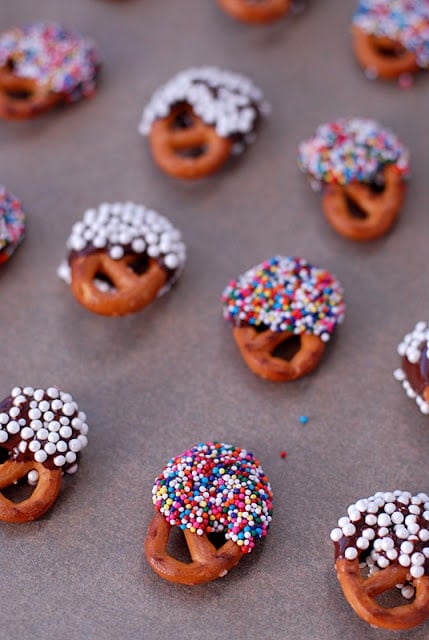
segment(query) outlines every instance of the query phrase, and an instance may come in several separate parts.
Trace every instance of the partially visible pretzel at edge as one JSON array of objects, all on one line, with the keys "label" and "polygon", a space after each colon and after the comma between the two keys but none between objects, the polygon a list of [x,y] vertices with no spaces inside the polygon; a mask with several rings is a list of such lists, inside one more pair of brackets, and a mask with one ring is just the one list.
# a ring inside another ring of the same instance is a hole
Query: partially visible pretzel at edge
[{"label": "partially visible pretzel at edge", "polygon": [[260,0],[255,2],[255,0],[218,0],[220,6],[228,13],[235,18],[242,21],[257,24],[271,22],[280,18],[286,14],[289,10],[293,0]]},{"label": "partially visible pretzel at edge", "polygon": [[[0,520],[13,523],[28,522],[41,516],[52,506],[59,494],[63,472],[71,474],[76,472],[78,468],[77,460],[79,452],[87,445],[88,426],[86,422],[86,415],[82,412],[70,394],[62,392],[56,386],[45,389],[34,389],[30,387],[13,387],[10,395],[0,403],[0,448],[7,453],[7,459],[0,466]],[[29,497],[19,502],[15,502],[5,497],[1,490],[15,483],[27,476],[29,484],[36,486]]]}]

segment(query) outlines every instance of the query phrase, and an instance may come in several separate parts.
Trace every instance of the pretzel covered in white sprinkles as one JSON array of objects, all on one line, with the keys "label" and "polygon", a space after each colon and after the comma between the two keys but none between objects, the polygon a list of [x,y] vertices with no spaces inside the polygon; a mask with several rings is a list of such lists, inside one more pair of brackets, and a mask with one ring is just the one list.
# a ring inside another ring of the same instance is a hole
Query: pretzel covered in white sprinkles
[{"label": "pretzel covered in white sprinkles", "polygon": [[71,394],[60,391],[56,386],[45,389],[35,389],[31,387],[14,387],[9,395],[0,404],[0,448],[8,452],[7,461],[0,465],[0,490],[28,474],[29,483],[37,485],[31,497],[19,503],[14,503],[8,500],[0,493],[0,519],[10,522],[21,522],[34,519],[43,514],[54,502],[59,492],[62,472],[73,474],[78,470],[78,453],[87,446],[88,427],[85,413],[79,409]]},{"label": "pretzel covered in white sprinkles", "polygon": [[58,275],[71,284],[73,292],[78,301],[91,311],[105,315],[125,315],[142,309],[154,299],[168,290],[181,274],[186,258],[186,248],[180,233],[166,217],[141,205],[127,203],[102,204],[96,209],[87,209],[82,220],[74,224],[67,242],[69,252],[68,261],[60,266]]},{"label": "pretzel covered in white sprinkles", "polygon": [[11,28],[0,34],[0,116],[9,119],[26,119],[40,114],[60,103],[72,102],[94,95],[97,75],[100,65],[100,59],[98,51],[93,41],[72,30],[52,22],[38,22],[22,27]]},{"label": "pretzel covered in white sprinkles", "polygon": [[[298,379],[315,368],[323,355],[324,347],[335,327],[342,322],[345,310],[342,287],[336,278],[326,270],[313,266],[303,258],[276,256],[254,267],[230,282],[222,294],[224,318],[232,324],[234,338],[246,363],[253,372],[266,379],[279,382]],[[295,335],[300,336],[300,350],[288,361],[273,355],[275,348]]]},{"label": "pretzel covered in white sprinkles", "polygon": [[185,178],[197,178],[210,174],[222,166],[231,153],[240,153],[254,140],[256,130],[262,116],[269,113],[269,105],[264,99],[262,92],[250,79],[240,74],[222,70],[215,67],[189,68],[180,72],[154,93],[143,112],[139,130],[142,135],[149,136],[154,159],[161,168],[174,177]]},{"label": "pretzel covered in white sprinkles", "polygon": [[[332,530],[330,536],[335,546],[335,564],[338,578],[347,599],[357,614],[372,625],[394,630],[411,628],[424,621],[429,615],[429,497],[425,492],[413,496],[410,492],[396,490],[392,492],[378,492],[349,506],[348,515],[340,518],[337,527]],[[404,598],[414,602],[389,608],[381,606],[376,600],[377,595],[397,587]],[[361,574],[365,569],[367,576]]]},{"label": "pretzel covered in white sprinkles", "polygon": [[415,401],[422,414],[429,415],[429,324],[424,321],[419,321],[411,332],[406,334],[398,345],[397,350],[402,359],[402,366],[394,371],[394,376],[402,385],[408,397],[415,400]]}]

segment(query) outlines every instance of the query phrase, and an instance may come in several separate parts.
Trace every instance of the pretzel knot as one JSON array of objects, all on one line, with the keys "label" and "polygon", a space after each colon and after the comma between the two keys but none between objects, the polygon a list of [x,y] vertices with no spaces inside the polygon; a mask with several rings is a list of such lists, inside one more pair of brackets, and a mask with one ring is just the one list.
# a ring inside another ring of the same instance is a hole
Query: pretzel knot
[{"label": "pretzel knot", "polygon": [[33,470],[38,472],[38,479],[37,484],[30,497],[18,503],[16,503],[8,499],[0,492],[0,520],[12,523],[19,523],[31,521],[43,515],[53,504],[58,496],[61,485],[61,478],[62,474],[61,470],[54,470],[34,461],[24,462],[20,462],[9,460],[0,465],[0,490],[16,483]]},{"label": "pretzel knot", "polygon": [[358,61],[362,67],[372,73],[375,73],[377,77],[388,80],[397,78],[404,74],[411,73],[415,73],[419,68],[415,53],[406,49],[400,42],[384,36],[379,36],[369,33],[367,33],[357,26],[353,27],[353,45],[355,54]]},{"label": "pretzel knot", "polygon": [[161,577],[172,582],[190,585],[196,585],[223,577],[239,562],[243,555],[239,547],[232,541],[227,541],[218,549],[212,544],[206,534],[198,535],[187,530],[183,531],[191,559],[190,563],[180,562],[167,552],[167,546],[172,527],[160,513],[156,513],[149,526],[145,543],[145,551],[147,560],[152,569]]},{"label": "pretzel knot", "polygon": [[395,586],[406,581],[408,568],[392,565],[373,574],[366,579],[361,576],[358,559],[351,561],[341,557],[335,564],[338,579],[347,600],[357,614],[364,620],[370,624],[379,627],[392,630],[403,630],[412,628],[424,622],[429,615],[429,577],[425,575],[423,577],[414,579],[413,583],[415,590],[415,594],[413,602],[409,604],[404,604],[388,608],[381,606],[375,599],[382,594],[395,588]]},{"label": "pretzel knot", "polygon": [[291,5],[291,0],[218,0],[221,7],[232,16],[244,22],[255,23],[264,23],[273,21],[283,16],[289,9]]},{"label": "pretzel knot", "polygon": [[376,185],[354,182],[344,185],[337,185],[329,184],[325,186],[322,196],[322,207],[327,220],[337,232],[348,239],[360,241],[374,240],[385,235],[394,223],[402,207],[406,189],[406,185],[401,175],[393,165],[384,167],[379,176],[382,180],[382,185],[380,189]]},{"label": "pretzel knot", "polygon": [[230,139],[219,136],[212,126],[204,123],[202,119],[196,116],[191,106],[185,103],[173,108],[169,115],[154,122],[152,126],[149,138],[154,159],[160,168],[173,177],[185,179],[197,179],[212,174],[223,166],[229,157],[231,152],[232,143]]}]

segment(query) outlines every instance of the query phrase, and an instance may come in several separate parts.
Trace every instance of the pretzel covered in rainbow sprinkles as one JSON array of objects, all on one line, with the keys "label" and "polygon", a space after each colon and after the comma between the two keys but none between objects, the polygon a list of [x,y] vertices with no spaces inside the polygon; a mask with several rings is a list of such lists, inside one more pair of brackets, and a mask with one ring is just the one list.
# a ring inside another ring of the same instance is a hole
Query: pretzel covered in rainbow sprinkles
[{"label": "pretzel covered in rainbow sprinkles", "polygon": [[19,200],[2,186],[0,184],[0,265],[8,261],[23,240],[25,235],[26,217],[22,209],[22,206]]}]

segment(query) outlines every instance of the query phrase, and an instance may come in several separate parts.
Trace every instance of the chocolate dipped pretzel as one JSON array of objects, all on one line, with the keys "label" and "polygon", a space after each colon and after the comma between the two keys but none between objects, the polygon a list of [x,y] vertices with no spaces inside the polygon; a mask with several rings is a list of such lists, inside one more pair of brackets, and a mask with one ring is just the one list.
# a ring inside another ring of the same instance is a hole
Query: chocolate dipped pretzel
[{"label": "chocolate dipped pretzel", "polygon": [[[410,629],[425,621],[429,614],[429,497],[425,492],[413,496],[410,492],[396,490],[392,492],[378,492],[349,506],[348,515],[340,518],[337,527],[332,530],[330,535],[335,547],[335,565],[338,579],[347,600],[357,614],[370,625],[393,630]],[[402,604],[392,607],[382,606],[375,598],[395,588],[399,590],[403,599]]]},{"label": "chocolate dipped pretzel", "polygon": [[9,120],[28,119],[41,114],[60,104],[75,102],[85,97],[92,96],[95,91],[97,74],[100,66],[100,58],[94,42],[72,30],[51,22],[39,22],[23,27],[12,28],[0,34],[0,117]]},{"label": "chocolate dipped pretzel", "polygon": [[219,5],[229,14],[233,17],[244,22],[257,24],[271,22],[284,16],[289,10],[293,0],[218,0]]},{"label": "chocolate dipped pretzel", "polygon": [[[328,271],[311,265],[304,258],[276,256],[252,268],[229,283],[222,295],[224,317],[232,326],[233,336],[245,362],[255,374],[265,379],[276,382],[295,380],[311,372],[320,362],[327,342],[336,325],[342,322],[345,309],[341,285]],[[297,335],[300,343],[299,349],[289,360],[275,355],[275,348]]]},{"label": "chocolate dipped pretzel", "polygon": [[429,415],[429,326],[427,322],[423,321],[419,321],[411,332],[407,333],[402,339],[398,346],[397,350],[402,359],[401,367],[394,371],[394,376],[402,385],[408,397],[414,399],[421,413]]},{"label": "chocolate dipped pretzel", "polygon": [[354,49],[357,60],[365,70],[369,78],[395,79],[405,74],[412,74],[421,69],[427,69],[429,65],[429,3],[425,0],[360,0],[359,4],[353,19],[353,35]]},{"label": "chocolate dipped pretzel", "polygon": [[[63,473],[74,474],[78,468],[77,458],[80,451],[87,446],[88,427],[85,413],[81,411],[70,394],[60,391],[56,386],[45,389],[34,389],[30,387],[16,387],[11,390],[10,395],[0,402],[0,448],[4,461],[0,464],[0,520],[15,523],[31,521],[43,515],[54,503],[59,493]],[[15,483],[27,476],[29,484],[36,486],[30,497],[20,502],[14,502],[5,497],[1,490]]]},{"label": "chocolate dipped pretzel", "polygon": [[394,223],[401,209],[406,189],[406,179],[409,173],[409,154],[407,149],[389,129],[384,128],[374,120],[361,118],[344,118],[333,122],[320,125],[314,136],[299,145],[299,167],[308,175],[312,189],[322,191],[322,208],[329,223],[338,233],[351,240],[364,241],[376,239],[386,234]]},{"label": "chocolate dipped pretzel", "polygon": [[25,231],[26,218],[19,200],[2,186],[0,184],[0,265],[6,262],[12,255],[24,239]]},{"label": "chocolate dipped pretzel", "polygon": [[163,216],[143,206],[129,203],[102,204],[96,209],[88,209],[84,214],[83,219],[75,224],[67,242],[69,261],[61,264],[58,274],[70,284],[75,298],[90,311],[106,316],[122,316],[142,310],[157,297],[168,291],[181,274],[186,257],[186,250],[179,231]]},{"label": "chocolate dipped pretzel", "polygon": [[[178,456],[171,458],[161,474],[156,478],[153,489],[153,502],[156,512],[149,526],[145,543],[146,559],[153,570],[161,577],[172,582],[191,585],[201,584],[224,576],[239,562],[243,555],[251,552],[256,540],[266,535],[272,516],[272,493],[270,485],[257,459],[249,452],[239,447],[217,442],[198,444]],[[184,534],[192,562],[186,563],[175,559],[167,550],[167,544],[173,527],[180,527]],[[210,534],[223,533],[225,541],[218,549],[210,539]]]},{"label": "chocolate dipped pretzel", "polygon": [[196,179],[212,174],[221,168],[232,154],[239,154],[254,140],[256,131],[262,116],[269,112],[269,108],[263,97],[262,92],[245,76],[213,67],[190,68],[177,74],[155,93],[144,110],[139,129],[141,135],[148,136],[153,157],[158,166],[170,176],[185,179]]}]

